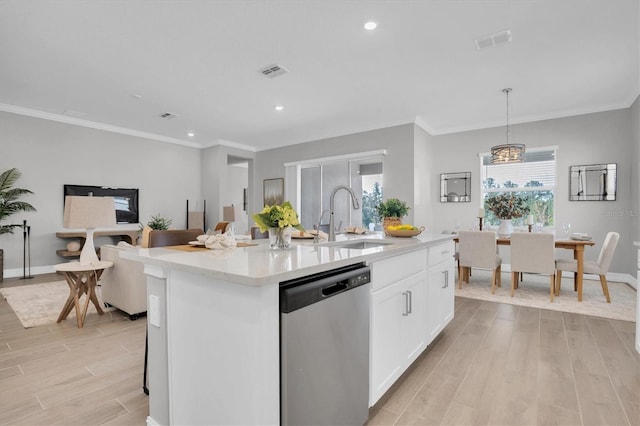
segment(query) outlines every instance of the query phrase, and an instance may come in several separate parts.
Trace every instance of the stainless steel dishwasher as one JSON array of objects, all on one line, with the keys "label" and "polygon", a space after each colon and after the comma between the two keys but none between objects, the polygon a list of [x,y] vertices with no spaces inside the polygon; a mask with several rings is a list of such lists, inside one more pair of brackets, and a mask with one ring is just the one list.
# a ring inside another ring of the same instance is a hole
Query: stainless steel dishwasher
[{"label": "stainless steel dishwasher", "polygon": [[280,283],[281,407],[281,425],[362,425],[368,420],[369,366],[369,336],[370,268],[362,264],[356,264],[302,278]]}]

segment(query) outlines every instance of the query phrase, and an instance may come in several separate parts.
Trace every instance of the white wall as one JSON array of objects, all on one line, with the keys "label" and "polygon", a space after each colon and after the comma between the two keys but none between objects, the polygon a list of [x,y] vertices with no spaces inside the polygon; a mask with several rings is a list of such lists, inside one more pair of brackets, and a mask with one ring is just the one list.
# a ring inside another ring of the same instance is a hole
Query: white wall
[{"label": "white wall", "polygon": [[[586,250],[586,259],[596,259],[607,231],[618,231],[621,235],[620,244],[611,268],[612,272],[633,274],[635,266],[635,259],[629,249],[632,243],[632,219],[630,214],[633,197],[637,197],[637,180],[631,181],[631,170],[638,167],[637,157],[632,157],[633,142],[631,108],[612,111],[515,125],[511,127],[512,142],[523,143],[529,147],[558,146],[557,159],[557,189],[556,193],[555,222],[558,227],[567,222],[571,223],[573,232],[587,232],[593,236],[596,243],[596,247]],[[431,172],[433,180],[441,173],[471,171],[472,175],[472,201],[468,203],[435,203],[433,212],[435,219],[434,230],[453,229],[459,221],[462,228],[469,228],[475,224],[480,200],[479,164],[478,153],[488,152],[491,146],[505,141],[505,127],[493,128],[434,137],[434,166]],[[595,201],[568,201],[569,165],[618,163],[618,183],[617,200],[609,202]],[[558,251],[558,255],[569,256],[569,252]],[[508,252],[505,257],[508,264]]]},{"label": "white wall", "polygon": [[[632,151],[631,157],[633,166],[631,172],[631,182],[630,184],[632,189],[631,194],[631,232],[633,241],[640,241],[640,95],[635,101],[631,107]],[[635,250],[632,246],[629,250]]]},{"label": "white wall", "polygon": [[[0,171],[15,167],[23,173],[16,186],[32,190],[36,194],[24,197],[24,201],[31,203],[38,211],[33,213],[20,213],[11,217],[8,223],[20,223],[26,218],[31,228],[31,259],[32,273],[39,273],[38,268],[60,263],[67,260],[56,255],[55,250],[65,248],[66,241],[55,237],[56,232],[63,231],[63,184],[77,184],[132,188],[140,188],[140,222],[148,222],[152,215],[159,214],[173,220],[172,226],[183,229],[186,224],[186,199],[201,199],[201,185],[200,150],[172,144],[8,113],[0,112]],[[23,256],[23,238],[21,229],[17,229],[14,235],[0,235],[0,247],[4,249],[5,267],[5,276],[22,275]]]},{"label": "white wall", "polygon": [[414,176],[414,212],[413,225],[419,227],[424,225],[428,232],[439,232],[442,230],[434,229],[435,220],[433,216],[434,206],[437,202],[439,198],[439,179],[432,171],[438,159],[434,158],[434,137],[418,126],[414,126],[414,156],[413,160]]}]

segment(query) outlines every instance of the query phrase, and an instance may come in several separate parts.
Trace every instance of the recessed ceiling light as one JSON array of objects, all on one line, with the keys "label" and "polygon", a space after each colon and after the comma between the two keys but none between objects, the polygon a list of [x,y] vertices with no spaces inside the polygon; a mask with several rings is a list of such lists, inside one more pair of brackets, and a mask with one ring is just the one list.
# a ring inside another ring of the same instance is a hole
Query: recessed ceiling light
[{"label": "recessed ceiling light", "polygon": [[190,132],[186,134],[188,135],[187,136],[191,137],[195,136],[195,133],[194,132]]},{"label": "recessed ceiling light", "polygon": [[377,23],[373,21],[369,21],[364,24],[364,28],[367,30],[373,30],[377,27]]},{"label": "recessed ceiling light", "polygon": [[282,111],[284,108],[285,107],[281,105],[277,105],[273,108],[277,111]]}]

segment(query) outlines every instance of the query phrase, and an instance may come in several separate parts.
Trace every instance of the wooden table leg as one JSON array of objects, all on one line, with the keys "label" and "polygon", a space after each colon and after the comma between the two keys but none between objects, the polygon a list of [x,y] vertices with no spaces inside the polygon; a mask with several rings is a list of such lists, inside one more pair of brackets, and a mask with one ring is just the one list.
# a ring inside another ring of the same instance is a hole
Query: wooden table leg
[{"label": "wooden table leg", "polygon": [[70,292],[66,302],[61,312],[58,317],[57,322],[58,323],[67,318],[72,309],[75,307],[77,308],[76,301],[77,303],[77,294],[78,290],[77,285],[77,276],[71,272],[62,272],[69,287]]},{"label": "wooden table leg", "polygon": [[[67,271],[63,272],[70,289],[70,293],[66,302],[57,320],[58,323],[67,318],[72,309],[75,308],[78,329],[83,327],[90,300],[94,305],[99,315],[103,315],[104,311],[101,308],[95,292],[95,288],[103,270],[98,271],[82,272],[77,274]],[[80,297],[86,293],[86,299],[82,308],[80,305]]]},{"label": "wooden table leg", "polygon": [[574,251],[574,258],[576,261],[577,267],[577,271],[575,275],[575,282],[577,287],[578,295],[578,301],[581,302],[582,300],[583,280],[584,258],[584,245],[576,245]]}]

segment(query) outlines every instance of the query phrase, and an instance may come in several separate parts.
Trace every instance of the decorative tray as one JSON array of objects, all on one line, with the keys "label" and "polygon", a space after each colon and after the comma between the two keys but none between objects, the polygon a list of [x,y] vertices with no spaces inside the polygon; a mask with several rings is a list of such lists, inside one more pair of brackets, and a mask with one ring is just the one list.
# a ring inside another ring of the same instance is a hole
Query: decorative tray
[{"label": "decorative tray", "polygon": [[397,237],[411,237],[419,235],[425,228],[426,227],[422,226],[418,229],[414,230],[392,230],[386,229],[385,232],[388,236]]}]

